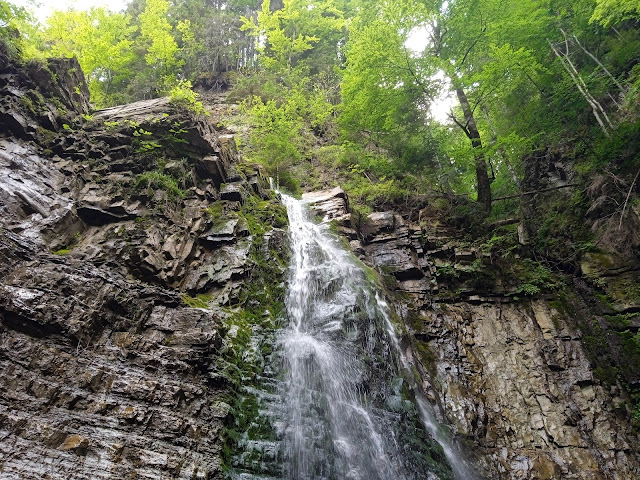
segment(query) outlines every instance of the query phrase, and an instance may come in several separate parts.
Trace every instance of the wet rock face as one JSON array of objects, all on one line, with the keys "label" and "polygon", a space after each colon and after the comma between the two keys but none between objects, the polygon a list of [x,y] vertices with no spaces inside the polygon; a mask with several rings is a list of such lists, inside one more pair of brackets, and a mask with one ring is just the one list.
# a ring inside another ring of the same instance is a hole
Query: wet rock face
[{"label": "wet rock face", "polygon": [[224,420],[211,407],[217,396],[225,393],[225,386],[215,375],[220,344],[223,312],[187,309],[175,293],[127,281],[123,276],[81,261],[72,261],[32,250],[20,237],[4,232],[0,248],[2,258],[40,258],[19,261],[11,267],[0,287],[0,367],[2,374],[0,413],[0,454],[3,458],[3,479],[60,478],[126,478],[134,472],[144,477],[155,478],[162,476],[191,478],[198,473],[216,479],[221,473],[221,434]]},{"label": "wet rock face", "polygon": [[0,103],[0,121],[4,131],[24,139],[36,139],[40,134],[40,130],[59,130],[65,123],[70,124],[75,117],[89,112],[89,93],[77,59],[49,59],[45,62],[31,61],[24,67],[19,66],[8,56],[5,45],[0,45],[0,89],[3,93]]},{"label": "wet rock face", "polygon": [[312,192],[303,194],[303,200],[309,203],[312,210],[323,216],[323,221],[335,220],[341,223],[350,220],[350,216],[347,197],[344,191],[338,187],[331,190]]},{"label": "wet rock face", "polygon": [[580,332],[567,327],[561,316],[543,300],[524,304],[508,304],[499,306],[488,304],[473,305],[466,303],[439,306],[433,311],[422,311],[414,323],[414,335],[429,346],[434,355],[431,365],[444,411],[459,432],[480,446],[492,478],[599,478],[634,478],[639,467],[632,446],[638,442],[623,419],[624,406],[620,390],[608,390],[595,378],[582,346]]},{"label": "wet rock face", "polygon": [[[441,414],[468,447],[488,479],[628,479],[640,476],[638,432],[631,426],[629,398],[621,386],[604,382],[593,372],[597,365],[587,355],[587,347],[598,340],[584,326],[602,321],[579,289],[573,294],[570,306],[556,298],[527,301],[513,299],[514,285],[498,277],[477,279],[475,261],[483,260],[480,253],[456,241],[456,232],[438,227],[424,218],[421,225],[410,223],[394,212],[370,214],[360,228],[358,241],[351,241],[355,251],[385,275],[387,286],[400,294],[395,308],[403,315],[408,330],[407,349],[422,373],[425,391],[440,407]],[[620,370],[629,385],[636,379],[633,367],[627,367]],[[614,308],[629,311],[628,296]]]},{"label": "wet rock face", "polygon": [[[165,98],[102,111],[89,118],[80,117],[88,105],[76,96],[86,88],[69,62],[51,63],[49,69],[59,69],[58,84],[43,85],[45,72],[38,66],[19,67],[3,57],[6,75],[0,80],[2,95],[0,122],[0,233],[0,460],[3,479],[79,478],[222,478],[224,465],[229,459],[222,446],[233,445],[228,433],[243,382],[249,385],[261,371],[262,357],[237,363],[248,341],[259,353],[270,336],[256,333],[238,320],[252,300],[250,288],[263,288],[264,278],[256,262],[267,264],[271,289],[260,297],[260,304],[272,303],[259,319],[266,325],[274,324],[284,271],[278,256],[286,250],[286,215],[259,167],[239,163],[232,138],[219,138],[212,121],[173,108]],[[31,87],[30,96],[47,100],[55,94],[68,111],[63,120],[51,110],[50,123],[43,122],[43,111],[18,108],[20,93]],[[222,200],[225,181],[241,196]],[[238,325],[245,329],[240,343]],[[207,163],[216,169],[201,168]]]}]

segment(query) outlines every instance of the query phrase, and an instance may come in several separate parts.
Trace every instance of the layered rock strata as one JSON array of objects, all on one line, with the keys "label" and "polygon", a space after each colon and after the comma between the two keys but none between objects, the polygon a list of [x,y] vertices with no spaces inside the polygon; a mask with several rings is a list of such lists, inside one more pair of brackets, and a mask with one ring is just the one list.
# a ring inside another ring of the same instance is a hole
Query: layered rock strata
[{"label": "layered rock strata", "polygon": [[22,66],[0,53],[1,128],[0,149],[0,477],[6,479],[222,478],[232,459],[234,428],[242,428],[248,414],[235,409],[251,395],[246,390],[265,367],[262,350],[282,308],[286,215],[259,167],[241,163],[232,138],[217,133],[214,120],[195,115],[161,98],[88,114],[88,93],[77,64],[72,60]]},{"label": "layered rock strata", "polygon": [[[492,267],[492,257],[455,239],[462,235],[424,211],[419,222],[410,222],[395,212],[371,213],[362,224],[357,236],[353,236],[348,212],[336,207],[345,204],[345,192],[327,191],[313,195],[324,200],[315,204],[321,218],[337,218],[337,228],[349,237],[354,250],[381,272],[406,327],[406,351],[421,371],[425,391],[438,406],[442,419],[466,447],[485,477],[495,479],[630,479],[640,476],[638,431],[633,425],[628,395],[620,382],[609,382],[602,378],[597,361],[588,355],[593,342],[600,342],[604,352],[610,349],[592,329],[607,319],[606,314],[637,311],[638,305],[630,307],[628,298],[614,311],[592,302],[587,285],[580,278],[557,294],[539,294],[530,299],[522,285],[528,275],[505,277],[499,269]],[[637,366],[626,365],[625,378],[629,385],[635,381]],[[616,332],[598,331],[602,337],[616,336]]]}]

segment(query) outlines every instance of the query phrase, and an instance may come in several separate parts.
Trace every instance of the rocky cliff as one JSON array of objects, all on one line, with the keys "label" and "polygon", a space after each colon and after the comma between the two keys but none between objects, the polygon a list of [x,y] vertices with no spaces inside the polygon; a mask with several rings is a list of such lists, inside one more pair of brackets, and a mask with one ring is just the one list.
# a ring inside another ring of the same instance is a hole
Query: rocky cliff
[{"label": "rocky cliff", "polygon": [[[243,162],[232,136],[218,125],[219,119],[199,116],[162,98],[90,113],[88,95],[76,61],[60,60],[22,65],[0,52],[0,345],[0,477],[9,479],[168,478],[279,477],[278,447],[270,421],[261,414],[274,380],[274,332],[280,324],[287,259],[286,213],[269,187],[260,167]],[[399,343],[422,377],[424,391],[437,406],[440,417],[487,479],[627,479],[639,477],[640,360],[638,263],[618,255],[592,250],[557,273],[527,258],[526,247],[548,224],[530,207],[519,231],[497,229],[485,242],[470,241],[466,227],[429,204],[415,214],[390,211],[373,213],[354,222],[345,193],[337,189],[304,196],[323,221],[332,221],[357,255],[377,269],[404,329]],[[537,160],[535,176],[570,183],[555,158],[549,155]],[[562,209],[562,195],[535,196],[536,206]]]},{"label": "rocky cliff", "polygon": [[615,266],[609,255],[586,255],[582,274],[558,276],[502,246],[499,234],[480,247],[464,240],[466,232],[427,206],[414,218],[393,212],[372,213],[356,222],[351,219],[346,195],[339,188],[306,196],[322,220],[335,222],[337,230],[349,239],[353,250],[380,272],[406,328],[402,344],[421,372],[424,390],[439,407],[441,418],[467,450],[475,453],[475,462],[489,479],[632,479],[640,475],[637,409],[631,397],[638,385],[638,352],[628,338],[637,332],[639,303],[629,288],[620,287],[613,279],[636,286],[637,273],[631,263],[615,274]]},{"label": "rocky cliff", "polygon": [[241,162],[232,137],[216,129],[218,119],[198,116],[161,98],[89,114],[88,92],[76,60],[60,60],[23,65],[0,53],[0,324],[0,478],[9,479],[220,478],[234,464],[242,470],[254,468],[234,459],[233,450],[256,411],[242,406],[251,401],[249,389],[263,369],[271,335],[282,307],[283,279],[286,263],[286,214],[259,167]]}]

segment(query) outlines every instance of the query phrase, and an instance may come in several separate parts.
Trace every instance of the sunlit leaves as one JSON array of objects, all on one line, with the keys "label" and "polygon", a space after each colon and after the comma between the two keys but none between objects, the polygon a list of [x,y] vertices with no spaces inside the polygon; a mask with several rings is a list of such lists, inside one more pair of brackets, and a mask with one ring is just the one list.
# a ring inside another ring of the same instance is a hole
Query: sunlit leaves
[{"label": "sunlit leaves", "polygon": [[260,60],[264,68],[271,72],[289,72],[293,69],[315,71],[331,69],[337,58],[336,53],[340,39],[343,34],[344,20],[341,12],[331,0],[318,1],[308,0],[285,0],[283,8],[272,11],[270,0],[265,0],[256,18],[243,18],[242,30],[249,31],[259,41]]},{"label": "sunlit leaves", "polygon": [[130,18],[123,14],[110,12],[102,8],[93,8],[89,12],[72,10],[54,12],[47,22],[47,27],[43,34],[43,41],[48,47],[48,54],[52,56],[76,56],[86,76],[93,101],[100,106],[108,103],[106,97],[110,94],[111,86],[116,79],[126,76],[129,64],[133,58],[131,35],[137,28],[130,24]]},{"label": "sunlit leaves", "polygon": [[[357,19],[352,24],[349,43],[346,51],[347,63],[342,82],[342,92],[344,105],[341,121],[345,127],[365,130],[374,135],[388,133],[398,129],[404,123],[411,122],[424,123],[427,101],[435,94],[431,78],[438,70],[432,64],[416,61],[405,45],[406,39],[412,23],[417,23],[421,20],[414,16],[410,23],[404,15],[406,11],[402,4],[392,5],[380,5],[380,16],[367,22]],[[405,29],[397,28],[404,23]]]},{"label": "sunlit leaves", "polygon": [[161,69],[164,75],[172,73],[179,63],[177,56],[178,50],[177,44],[171,33],[172,28],[167,19],[167,15],[170,5],[168,0],[146,0],[146,7],[139,17],[141,35],[142,39],[150,42],[145,58],[148,65]]},{"label": "sunlit leaves", "polygon": [[16,54],[20,54],[26,57],[33,57],[37,56],[37,50],[35,46],[39,38],[38,31],[39,26],[33,15],[29,11],[23,7],[19,7],[3,0],[0,0],[0,39],[4,40],[12,53]]},{"label": "sunlit leaves", "polygon": [[640,2],[637,0],[597,0],[597,4],[590,21],[599,23],[606,27],[628,19],[640,19]]},{"label": "sunlit leaves", "polygon": [[[249,115],[252,130],[251,135],[247,137],[246,153],[251,160],[265,165],[271,175],[280,183],[281,177],[285,176],[289,167],[294,163],[300,160],[303,148],[301,132],[304,126],[301,118],[297,111],[296,99],[292,97],[287,99],[285,103],[279,105],[275,100],[269,100],[265,102],[259,97],[253,97],[243,103],[242,110]],[[293,185],[287,185],[290,189]]]}]

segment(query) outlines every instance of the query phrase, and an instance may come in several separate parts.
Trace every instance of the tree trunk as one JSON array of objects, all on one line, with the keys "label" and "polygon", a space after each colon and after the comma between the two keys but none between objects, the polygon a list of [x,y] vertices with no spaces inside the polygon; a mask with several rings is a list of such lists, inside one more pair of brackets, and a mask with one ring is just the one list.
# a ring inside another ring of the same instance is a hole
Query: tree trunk
[{"label": "tree trunk", "polygon": [[571,77],[578,90],[587,101],[592,108],[592,111],[605,136],[610,137],[610,134],[603,118],[610,127],[613,128],[612,123],[601,105],[589,92],[586,84],[580,75],[578,71],[571,61],[568,56],[569,54],[568,41],[565,36],[565,52],[563,55],[556,46],[549,41],[548,42],[556,56],[557,56],[565,70]]},{"label": "tree trunk", "polygon": [[472,146],[475,150],[474,156],[476,173],[478,202],[483,206],[486,212],[491,211],[491,193],[490,182],[487,170],[487,166],[484,154],[482,150],[482,144],[480,135],[475,120],[474,116],[465,92],[461,87],[457,87],[456,93],[464,115],[465,123],[461,127],[471,142]]},{"label": "tree trunk", "polygon": [[[508,156],[503,146],[498,148],[498,152],[502,158],[510,173],[515,186],[519,189],[521,184],[517,174],[513,166],[512,166]],[[482,111],[489,126],[491,130],[491,140],[494,144],[498,141],[498,137],[497,132],[488,112],[487,108],[483,104]]]},{"label": "tree trunk", "polygon": [[[597,64],[608,76],[614,83],[624,96],[627,92],[627,91],[612,74],[598,58],[585,48],[582,44],[578,39],[575,34],[573,37],[578,45],[590,58],[594,60]],[[566,39],[566,33],[562,30],[561,30],[563,34]]]}]

